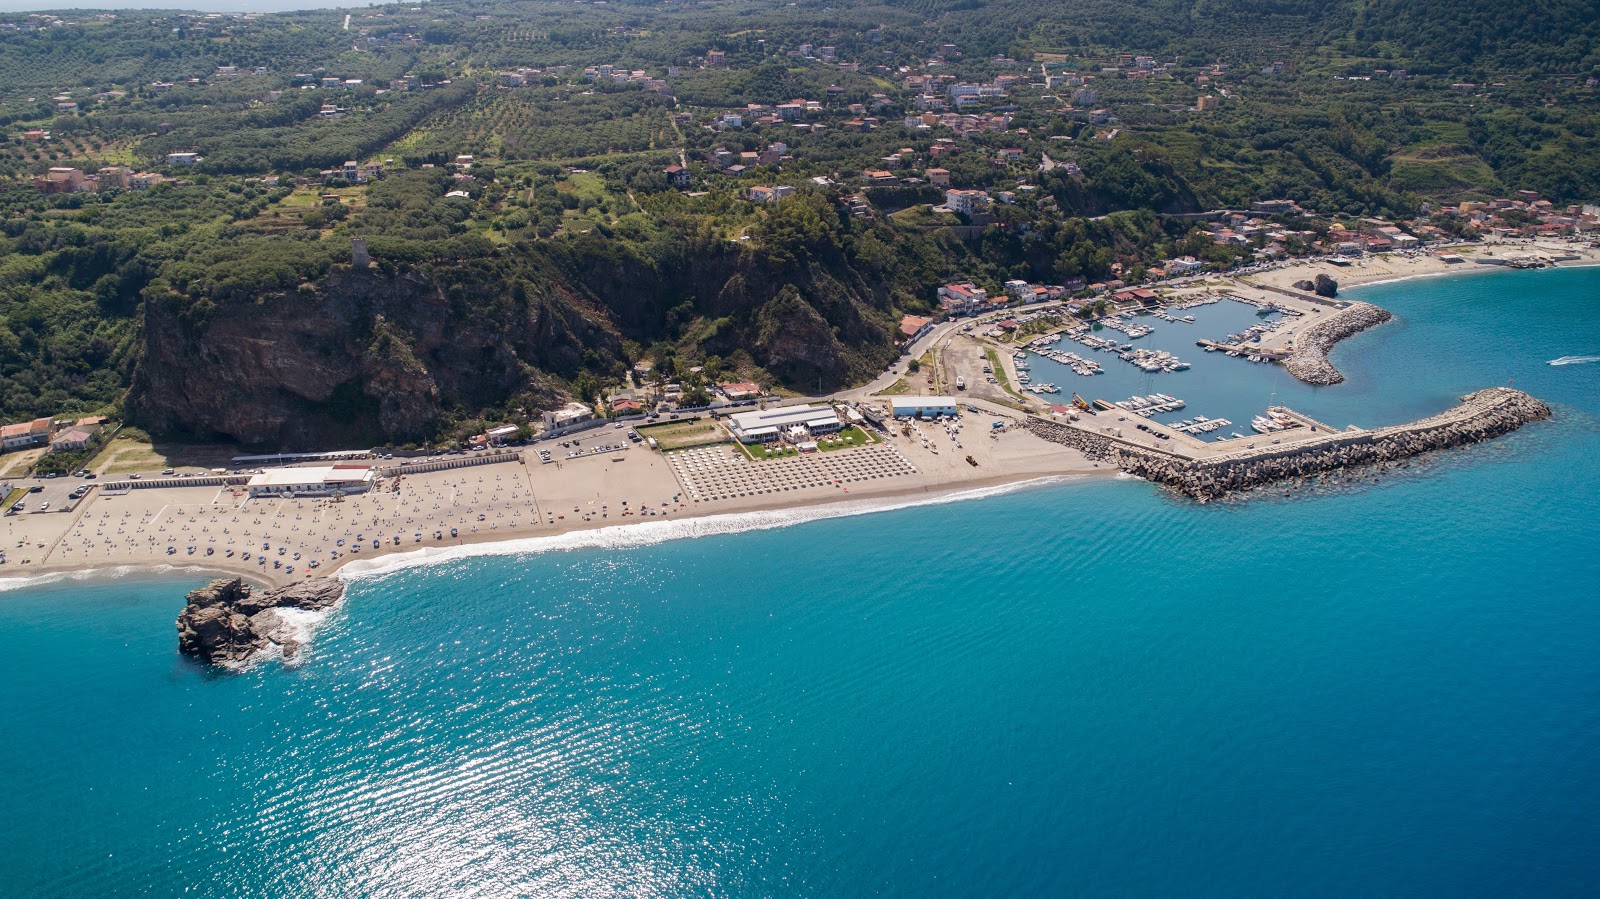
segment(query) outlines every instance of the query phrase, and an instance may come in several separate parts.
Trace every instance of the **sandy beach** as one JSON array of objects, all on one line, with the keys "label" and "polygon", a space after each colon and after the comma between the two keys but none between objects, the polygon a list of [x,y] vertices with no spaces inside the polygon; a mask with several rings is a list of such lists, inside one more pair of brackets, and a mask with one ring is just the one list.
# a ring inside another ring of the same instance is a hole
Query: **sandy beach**
[{"label": "sandy beach", "polygon": [[[518,454],[515,461],[385,479],[369,494],[342,498],[252,499],[237,487],[165,487],[106,493],[96,489],[71,512],[10,515],[3,520],[8,579],[91,571],[192,569],[243,576],[266,587],[335,572],[353,561],[429,549],[554,536],[615,525],[816,506],[829,503],[935,495],[1053,476],[1115,473],[1012,426],[1001,432],[990,427],[1001,413],[963,415],[963,428],[952,434],[932,423],[920,423],[908,437],[896,433],[873,445],[781,459],[752,461],[729,443],[665,455],[642,448],[544,464],[533,450]],[[681,472],[672,460],[689,453],[707,459],[701,472]]]},{"label": "sandy beach", "polygon": [[[1337,281],[1342,290],[1366,285],[1416,278],[1488,272],[1507,271],[1506,266],[1476,262],[1480,258],[1506,259],[1521,256],[1557,256],[1552,247],[1559,247],[1561,254],[1578,258],[1558,262],[1558,266],[1600,265],[1600,252],[1580,243],[1521,240],[1507,240],[1458,245],[1400,254],[1354,259],[1343,265],[1322,261],[1300,261],[1244,277],[1250,283],[1288,289],[1297,281],[1312,280],[1319,274],[1325,274]],[[1457,255],[1463,259],[1459,262],[1446,262],[1440,255]]]}]

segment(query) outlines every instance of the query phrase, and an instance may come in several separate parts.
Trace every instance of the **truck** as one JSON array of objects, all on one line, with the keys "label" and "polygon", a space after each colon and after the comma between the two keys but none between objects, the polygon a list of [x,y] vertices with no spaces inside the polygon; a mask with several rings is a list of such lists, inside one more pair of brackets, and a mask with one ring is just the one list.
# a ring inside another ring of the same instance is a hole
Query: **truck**
[{"label": "truck", "polygon": [[956,382],[956,386],[958,390],[966,390],[966,384],[963,376],[958,376]]}]

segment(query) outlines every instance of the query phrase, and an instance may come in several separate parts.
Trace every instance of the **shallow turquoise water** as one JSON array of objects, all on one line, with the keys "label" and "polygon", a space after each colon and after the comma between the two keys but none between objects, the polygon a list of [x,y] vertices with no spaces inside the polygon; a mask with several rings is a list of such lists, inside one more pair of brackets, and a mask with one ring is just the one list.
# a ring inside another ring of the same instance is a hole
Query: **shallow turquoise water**
[{"label": "shallow turquoise water", "polygon": [[1600,270],[1498,274],[1374,287],[1362,294],[1401,316],[1335,352],[1350,382],[1313,395],[1324,420],[1376,423],[1439,411],[1465,391],[1510,380],[1553,403],[1558,418],[1470,451],[1443,454],[1370,487],[1204,508],[1176,502],[1137,480],[1078,482],[983,499],[664,543],[458,561],[359,581],[302,666],[215,677],[176,657],[172,622],[191,579],[62,584],[0,594],[0,890],[9,895],[808,895],[1594,895],[1600,842],[1600,484],[1600,364],[1550,367],[1546,359],[1600,351]]}]

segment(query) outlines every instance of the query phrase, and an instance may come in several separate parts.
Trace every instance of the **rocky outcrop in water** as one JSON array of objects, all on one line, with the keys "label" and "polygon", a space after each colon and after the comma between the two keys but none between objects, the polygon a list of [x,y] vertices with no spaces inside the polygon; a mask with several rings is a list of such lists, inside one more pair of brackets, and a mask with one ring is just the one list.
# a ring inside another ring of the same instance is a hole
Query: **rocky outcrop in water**
[{"label": "rocky outcrop in water", "polygon": [[1283,362],[1283,367],[1299,380],[1316,385],[1331,385],[1344,381],[1343,375],[1328,362],[1327,355],[1335,343],[1363,330],[1393,319],[1390,312],[1367,303],[1358,302],[1309,327],[1297,338],[1294,353]]},{"label": "rocky outcrop in water", "polygon": [[282,610],[322,611],[335,605],[344,595],[344,582],[331,578],[317,578],[258,593],[238,578],[216,580],[187,594],[187,605],[177,618],[180,652],[197,657],[209,663],[230,667],[243,666],[264,653],[275,650],[285,658],[293,658],[300,649],[299,629],[283,615]]},{"label": "rocky outcrop in water", "polygon": [[1548,406],[1528,394],[1509,388],[1488,388],[1463,397],[1461,404],[1439,415],[1402,425],[1368,431],[1346,431],[1284,445],[1269,445],[1199,460],[1140,447],[1081,428],[1030,417],[1025,427],[1038,436],[1078,450],[1091,459],[1109,462],[1126,472],[1162,485],[1177,493],[1203,503],[1276,482],[1299,481],[1360,466],[1387,466],[1422,453],[1476,443],[1512,432],[1527,423],[1551,417]]}]

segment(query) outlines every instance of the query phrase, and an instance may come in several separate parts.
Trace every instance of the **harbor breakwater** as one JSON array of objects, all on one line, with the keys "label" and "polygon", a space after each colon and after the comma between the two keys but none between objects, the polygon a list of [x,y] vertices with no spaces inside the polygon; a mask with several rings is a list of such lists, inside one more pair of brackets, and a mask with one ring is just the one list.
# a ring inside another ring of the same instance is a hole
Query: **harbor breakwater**
[{"label": "harbor breakwater", "polygon": [[1392,313],[1368,303],[1357,302],[1306,329],[1296,340],[1294,352],[1281,364],[1289,373],[1302,382],[1322,386],[1340,383],[1344,380],[1343,376],[1328,360],[1327,356],[1333,345],[1345,338],[1392,319]]},{"label": "harbor breakwater", "polygon": [[1201,503],[1276,482],[1318,476],[1359,466],[1385,465],[1427,452],[1477,443],[1512,432],[1527,423],[1551,417],[1550,409],[1538,399],[1512,388],[1489,388],[1466,395],[1458,405],[1442,413],[1410,423],[1371,430],[1349,430],[1287,444],[1268,445],[1209,457],[1194,458],[1139,446],[1122,439],[1096,433],[1083,427],[1030,417],[1024,426],[1036,436],[1079,450],[1091,459],[1110,462],[1125,472],[1153,481]]}]

